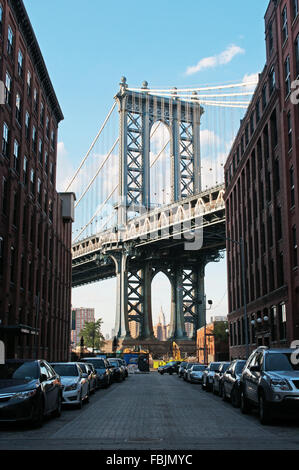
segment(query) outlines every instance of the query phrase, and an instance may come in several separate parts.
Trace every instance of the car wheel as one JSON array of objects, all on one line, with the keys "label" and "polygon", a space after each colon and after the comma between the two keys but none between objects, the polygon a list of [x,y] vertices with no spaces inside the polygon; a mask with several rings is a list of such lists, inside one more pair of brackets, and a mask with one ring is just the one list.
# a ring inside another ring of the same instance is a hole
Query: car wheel
[{"label": "car wheel", "polygon": [[264,393],[260,393],[259,398],[259,416],[260,422],[263,426],[264,425],[270,424],[271,420],[271,416],[269,404],[266,402],[265,398]]},{"label": "car wheel", "polygon": [[250,406],[244,390],[242,388],[240,398],[240,406],[242,414],[248,414],[250,411]]},{"label": "car wheel", "polygon": [[216,390],[215,385],[213,382],[212,391],[214,395],[217,395],[218,393]]},{"label": "car wheel", "polygon": [[77,405],[77,409],[82,409],[83,403],[82,394],[82,390],[81,390],[79,402]]},{"label": "car wheel", "polygon": [[225,387],[223,384],[221,391],[221,396],[223,401],[227,401],[228,400],[227,397],[225,389]]},{"label": "car wheel", "polygon": [[240,406],[240,402],[239,395],[236,389],[234,388],[231,393],[231,401],[232,405],[234,408],[238,408]]},{"label": "car wheel", "polygon": [[44,418],[44,403],[42,397],[39,401],[35,417],[32,420],[32,424],[34,428],[38,428],[42,427]]},{"label": "car wheel", "polygon": [[61,416],[62,404],[62,398],[60,393],[58,393],[57,402],[57,407],[55,411],[53,413],[53,417],[58,418]]}]

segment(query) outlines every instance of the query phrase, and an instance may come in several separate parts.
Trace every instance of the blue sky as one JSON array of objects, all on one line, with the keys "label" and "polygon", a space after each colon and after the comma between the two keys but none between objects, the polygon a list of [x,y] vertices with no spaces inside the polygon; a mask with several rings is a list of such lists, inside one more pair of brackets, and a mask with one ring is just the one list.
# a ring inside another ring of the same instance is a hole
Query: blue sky
[{"label": "blue sky", "polygon": [[[265,63],[264,16],[269,0],[253,0],[249,2],[234,0],[208,2],[204,0],[181,1],[175,0],[154,0],[143,2],[133,0],[105,2],[101,0],[88,0],[84,2],[77,0],[23,0],[28,12],[65,117],[59,129],[59,168],[75,168],[88,148],[112,104],[121,76],[126,75],[129,85],[139,85],[146,79],[151,87],[184,86],[214,84],[239,81],[244,77],[261,71]],[[97,313],[105,320],[104,333],[110,333],[114,320],[114,305],[115,281],[106,282],[73,290],[73,304],[77,306],[95,306]],[[225,262],[208,266],[206,281],[207,296],[220,306],[210,313],[219,315],[227,313],[226,286],[226,271]],[[161,281],[161,287],[156,286],[153,310],[155,315],[162,304],[169,319],[168,285]],[[188,67],[195,67],[199,62],[209,66],[191,74],[186,74]]]}]

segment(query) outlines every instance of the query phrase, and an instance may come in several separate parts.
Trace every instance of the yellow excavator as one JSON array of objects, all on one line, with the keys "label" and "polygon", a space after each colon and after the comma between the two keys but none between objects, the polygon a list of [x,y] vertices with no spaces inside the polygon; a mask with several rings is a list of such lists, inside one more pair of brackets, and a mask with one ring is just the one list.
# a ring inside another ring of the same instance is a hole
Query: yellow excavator
[{"label": "yellow excavator", "polygon": [[179,361],[181,360],[180,349],[176,342],[173,341],[172,348],[173,361],[174,360]]}]

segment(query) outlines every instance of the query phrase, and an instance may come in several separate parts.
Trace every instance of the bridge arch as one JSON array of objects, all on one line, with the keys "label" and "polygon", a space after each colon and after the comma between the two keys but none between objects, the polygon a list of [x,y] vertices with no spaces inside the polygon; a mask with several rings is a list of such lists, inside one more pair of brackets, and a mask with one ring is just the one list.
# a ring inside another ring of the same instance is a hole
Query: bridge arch
[{"label": "bridge arch", "polygon": [[158,120],[153,122],[151,126],[150,135],[150,195],[151,207],[153,208],[168,204],[171,202],[172,194],[172,181],[171,183],[172,168],[173,164],[170,151],[171,143],[171,130],[167,122],[163,119]]},{"label": "bridge arch", "polygon": [[151,295],[152,315],[152,319],[154,335],[159,341],[165,341],[169,338],[171,329],[171,320],[172,316],[171,312],[172,308],[172,298],[173,284],[170,273],[166,270],[163,269],[157,270],[153,273],[151,281]]}]

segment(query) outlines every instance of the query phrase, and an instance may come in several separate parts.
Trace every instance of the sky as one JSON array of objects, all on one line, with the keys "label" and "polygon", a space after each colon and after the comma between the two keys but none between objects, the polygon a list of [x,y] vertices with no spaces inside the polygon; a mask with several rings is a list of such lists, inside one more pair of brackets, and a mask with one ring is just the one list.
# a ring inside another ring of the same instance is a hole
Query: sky
[{"label": "sky", "polygon": [[[135,0],[113,0],[109,2],[98,0],[24,0],[31,21],[64,115],[64,121],[59,125],[58,146],[57,189],[62,191],[66,175],[71,176],[92,142],[113,102],[113,97],[117,93],[121,76],[125,75],[130,86],[140,86],[145,79],[151,87],[165,87],[222,84],[238,81],[262,71],[265,63],[264,16],[269,0],[252,0],[248,2],[237,0],[216,0],[212,2],[204,0],[154,0],[143,2]],[[104,319],[103,332],[109,335],[114,325],[116,284],[114,279],[72,289],[72,306],[95,307],[96,316]],[[206,296],[213,301],[212,309],[207,312],[208,318],[212,315],[227,315],[226,263],[224,258],[220,263],[208,264],[206,271]],[[153,317],[155,322],[162,305],[167,321],[170,317],[170,287],[162,275],[154,280],[152,288],[153,296]]]}]

